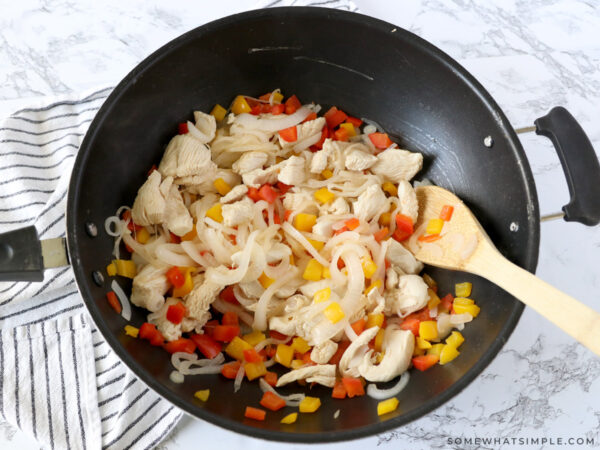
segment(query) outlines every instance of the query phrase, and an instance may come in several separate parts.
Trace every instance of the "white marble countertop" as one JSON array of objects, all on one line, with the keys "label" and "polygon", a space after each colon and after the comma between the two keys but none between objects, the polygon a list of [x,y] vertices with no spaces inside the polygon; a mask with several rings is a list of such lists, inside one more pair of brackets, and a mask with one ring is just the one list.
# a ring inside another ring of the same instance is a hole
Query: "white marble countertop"
[{"label": "white marble countertop", "polygon": [[[558,104],[568,108],[585,129],[596,149],[600,150],[600,4],[593,0],[451,0],[376,1],[356,0],[361,12],[386,20],[420,35],[453,56],[478,78],[499,103],[515,127],[532,125],[532,121]],[[551,448],[551,442],[525,443],[517,439],[564,438],[594,439],[595,446],[600,446],[600,360],[527,308],[516,330],[497,358],[472,384],[452,400],[429,415],[392,432],[357,441],[326,446],[335,449],[394,448]],[[216,18],[253,7],[254,0],[225,0],[193,4],[186,1],[113,0],[76,2],[23,0],[18,2],[2,2],[0,21],[0,98],[3,112],[15,101],[34,97],[79,91],[101,85],[114,85],[145,56],[181,33]],[[543,223],[538,276],[594,308],[600,310],[600,228],[556,221]],[[542,213],[556,212],[569,201],[568,191],[556,153],[546,139],[533,135],[520,136],[535,176]],[[158,448],[172,450],[196,448],[200,436],[203,448],[290,449],[304,446],[265,442],[238,435],[186,417]],[[39,448],[35,440],[0,422],[0,449]],[[472,445],[457,438],[502,438],[500,443]],[[587,443],[576,448],[592,447]]]}]

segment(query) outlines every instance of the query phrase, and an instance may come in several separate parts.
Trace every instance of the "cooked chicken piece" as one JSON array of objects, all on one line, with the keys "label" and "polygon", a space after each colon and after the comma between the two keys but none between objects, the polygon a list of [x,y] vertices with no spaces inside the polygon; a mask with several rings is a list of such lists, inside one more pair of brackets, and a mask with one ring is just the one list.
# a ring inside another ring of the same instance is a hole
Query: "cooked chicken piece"
[{"label": "cooked chicken piece", "polygon": [[383,209],[387,204],[386,197],[380,186],[373,184],[366,188],[364,192],[358,196],[357,200],[353,202],[353,212],[360,220],[369,221]]},{"label": "cooked chicken piece", "polygon": [[386,254],[386,259],[394,266],[398,267],[407,274],[418,274],[423,269],[423,265],[421,262],[416,260],[412,253],[408,250],[400,243],[393,239],[390,239]]},{"label": "cooked chicken piece", "polygon": [[378,314],[383,312],[385,308],[385,298],[380,293],[378,289],[372,289],[367,296],[366,304],[367,303],[366,309],[368,313],[373,314]]},{"label": "cooked chicken piece", "polygon": [[216,166],[211,159],[211,152],[207,146],[188,134],[182,134],[176,136],[171,140],[166,149],[162,159],[159,165],[158,170],[163,176],[184,177],[196,175],[200,176],[209,171],[212,172],[216,170]]},{"label": "cooked chicken piece", "polygon": [[274,316],[269,318],[269,329],[276,331],[289,336],[296,334],[296,326],[295,317],[293,313],[291,313],[284,316]]},{"label": "cooked chicken piece", "polygon": [[150,323],[156,325],[157,329],[160,331],[167,341],[172,341],[180,338],[183,332],[188,332],[194,329],[196,323],[195,319],[185,318],[178,324],[175,324],[167,319],[166,315],[169,307],[180,302],[175,298],[168,298],[162,307],[157,311],[148,315],[147,320]]},{"label": "cooked chicken piece", "polygon": [[295,312],[307,305],[310,304],[310,300],[305,296],[301,294],[297,294],[290,297],[285,301],[285,305],[284,310],[286,314],[290,314]]},{"label": "cooked chicken piece", "polygon": [[386,279],[385,283],[386,289],[391,290],[397,288],[400,275],[406,275],[403,271],[396,266],[392,266],[386,270]]},{"label": "cooked chicken piece", "polygon": [[326,215],[318,217],[316,224],[313,226],[312,233],[321,236],[328,238],[333,235],[332,225],[337,222],[339,222],[339,218],[331,216]]},{"label": "cooked chicken piece", "polygon": [[185,304],[188,312],[188,317],[197,321],[196,330],[200,330],[211,317],[210,311],[210,305],[216,300],[219,293],[224,287],[205,278],[203,275],[199,274],[194,277],[194,286],[192,290],[188,295],[184,297]]},{"label": "cooked chicken piece", "polygon": [[[369,153],[358,148],[353,148],[356,146],[353,146],[347,150],[345,154],[345,162],[344,162],[346,169],[356,171],[362,171],[367,169],[374,165],[378,161],[377,157]],[[358,144],[362,146],[364,144]]]},{"label": "cooked chicken piece", "polygon": [[262,295],[265,289],[262,286],[257,280],[246,282],[242,282],[238,283],[238,285],[244,295],[245,296],[250,298],[257,299]]},{"label": "cooked chicken piece", "polygon": [[193,218],[196,219],[205,217],[207,210],[215,204],[218,200],[217,194],[210,193],[201,197],[189,206],[190,211]]},{"label": "cooked chicken piece", "polygon": [[242,154],[242,155],[232,166],[233,171],[241,175],[252,171],[256,169],[260,169],[264,166],[268,159],[268,154],[263,152],[257,151],[250,151]]},{"label": "cooked chicken piece", "polygon": [[311,360],[318,364],[327,364],[327,363],[337,351],[338,345],[337,343],[331,340],[328,340],[314,346],[311,352],[310,356]]},{"label": "cooked chicken piece", "polygon": [[315,141],[313,143],[319,142],[322,130],[326,123],[326,118],[320,117],[297,125],[297,139],[292,142],[287,142],[279,136],[279,142],[282,148],[291,147],[298,147],[296,146],[307,147],[302,143]]},{"label": "cooked chicken piece", "polygon": [[241,200],[233,203],[223,205],[222,208],[223,224],[226,226],[231,227],[242,224],[251,220],[254,214],[254,208],[253,210],[254,202],[249,197],[245,197]]},{"label": "cooked chicken piece", "polygon": [[248,190],[247,186],[243,184],[234,187],[224,196],[220,200],[221,204],[231,203],[239,200],[243,198],[247,194]]},{"label": "cooked chicken piece", "polygon": [[414,223],[416,223],[418,215],[419,207],[416,192],[408,181],[400,180],[398,187],[398,196],[400,203],[400,212],[405,215],[411,217]]},{"label": "cooked chicken piece", "polygon": [[212,170],[210,167],[204,174],[185,177],[175,179],[175,183],[179,185],[184,185],[187,191],[194,194],[204,195],[217,192],[214,182],[217,178],[222,178],[225,182],[231,186],[238,186],[241,182],[241,177],[230,169],[220,169]]},{"label": "cooked chicken piece", "polygon": [[329,214],[338,215],[349,214],[350,208],[344,197],[337,197],[332,203],[325,205],[325,211]]},{"label": "cooked chicken piece", "polygon": [[279,169],[278,165],[274,165],[263,169],[258,168],[242,174],[242,179],[244,183],[249,187],[255,187],[257,188],[266,183],[270,184],[274,184],[277,180],[278,173]]},{"label": "cooked chicken piece", "polygon": [[390,148],[380,153],[377,157],[377,163],[370,168],[371,172],[384,177],[394,183],[398,183],[403,180],[410,180],[421,170],[423,162],[423,156],[419,153],[414,153],[404,150],[394,148]]},{"label": "cooked chicken piece", "polygon": [[343,354],[338,365],[339,370],[342,376],[348,376],[358,378],[359,376],[358,367],[362,360],[368,349],[368,344],[376,335],[380,327],[374,326],[363,331],[348,347]]},{"label": "cooked chicken piece", "polygon": [[305,380],[310,383],[313,382],[329,387],[333,387],[335,383],[336,370],[336,366],[332,364],[328,364],[324,365],[314,365],[301,368],[287,372],[278,379],[276,386],[279,387],[283,386],[297,380]]},{"label": "cooked chicken piece", "polygon": [[297,156],[290,156],[289,158],[278,164],[279,168],[278,180],[285,184],[294,186],[303,183],[306,178],[305,159]]},{"label": "cooked chicken piece", "polygon": [[327,155],[328,159],[327,166],[334,169],[340,170],[344,170],[345,166],[345,150],[349,147],[350,143],[341,141],[335,141],[329,138],[324,140],[323,146],[321,151]]},{"label": "cooked chicken piece", "polygon": [[386,302],[385,314],[396,314],[403,317],[422,308],[427,304],[429,297],[427,290],[428,286],[419,275],[401,275],[399,278],[397,288],[386,291],[384,295]]},{"label": "cooked chicken piece", "polygon": [[311,160],[310,168],[310,172],[314,174],[319,174],[327,168],[328,160],[328,152],[323,150],[315,152]]},{"label": "cooked chicken piece", "polygon": [[167,268],[157,268],[151,264],[147,264],[141,269],[133,279],[132,290],[130,301],[135,305],[147,309],[152,312],[156,312],[161,308],[165,301],[164,296],[170,287],[170,285],[166,277]]},{"label": "cooked chicken piece", "polygon": [[166,205],[164,197],[160,190],[161,180],[161,174],[157,171],[153,171],[149,176],[145,183],[139,189],[131,211],[133,221],[139,225],[145,226],[162,223],[164,220],[164,214]]},{"label": "cooked chicken piece", "polygon": [[165,221],[168,229],[177,236],[182,236],[191,231],[194,225],[193,220],[189,212],[177,187],[178,186],[171,186],[166,202],[165,215]]},{"label": "cooked chicken piece", "polygon": [[394,326],[388,326],[385,331],[382,347],[383,358],[378,365],[374,365],[371,359],[374,350],[370,350],[364,357],[358,368],[359,375],[372,382],[387,382],[400,375],[408,369],[413,355],[415,339],[411,331],[398,329]]},{"label": "cooked chicken piece", "polygon": [[321,279],[323,280],[315,281],[305,282],[299,289],[301,293],[307,297],[312,299],[315,293],[319,291],[328,287],[332,289],[331,295],[338,295],[333,291],[332,280],[330,279]]},{"label": "cooked chicken piece", "polygon": [[283,200],[283,205],[286,210],[290,210],[296,213],[304,213],[317,214],[319,209],[316,201],[313,195],[309,191],[303,190],[299,192],[287,192]]},{"label": "cooked chicken piece", "polygon": [[216,120],[214,116],[200,111],[194,111],[195,127],[200,133],[196,133],[190,130],[190,135],[197,139],[201,142],[205,144],[209,143],[215,136],[216,130]]}]

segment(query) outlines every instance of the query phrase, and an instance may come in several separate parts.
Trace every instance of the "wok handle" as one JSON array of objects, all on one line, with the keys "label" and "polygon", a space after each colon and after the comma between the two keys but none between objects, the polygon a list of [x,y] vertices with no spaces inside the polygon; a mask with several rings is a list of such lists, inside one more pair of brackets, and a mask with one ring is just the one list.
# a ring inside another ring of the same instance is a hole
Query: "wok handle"
[{"label": "wok handle", "polygon": [[0,234],[0,281],[29,281],[36,282],[43,281],[44,276],[43,274],[44,266],[41,241],[39,240],[36,228],[32,226]]},{"label": "wok handle", "polygon": [[582,128],[573,116],[564,107],[555,107],[546,115],[535,120],[536,134],[548,137],[552,142],[557,152],[564,171],[570,194],[570,202],[562,208],[564,212],[566,221],[576,221],[586,225],[593,226],[600,222],[600,165],[598,158],[590,141]]}]

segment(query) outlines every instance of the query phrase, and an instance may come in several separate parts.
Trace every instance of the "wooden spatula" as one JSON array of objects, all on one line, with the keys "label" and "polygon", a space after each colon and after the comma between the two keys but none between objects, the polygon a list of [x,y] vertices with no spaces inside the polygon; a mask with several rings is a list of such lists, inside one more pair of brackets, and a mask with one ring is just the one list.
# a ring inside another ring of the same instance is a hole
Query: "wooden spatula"
[{"label": "wooden spatula", "polygon": [[[495,247],[476,218],[461,200],[451,192],[436,186],[421,186],[416,189],[419,205],[419,216],[413,237],[404,243],[417,259],[427,264],[443,268],[473,273],[490,280],[539,313],[600,357],[600,314],[568,295],[563,293],[505,258]],[[429,243],[418,241],[417,236],[423,235],[429,219],[438,218],[444,204],[454,206],[454,212],[450,221],[446,222],[438,240]]]}]

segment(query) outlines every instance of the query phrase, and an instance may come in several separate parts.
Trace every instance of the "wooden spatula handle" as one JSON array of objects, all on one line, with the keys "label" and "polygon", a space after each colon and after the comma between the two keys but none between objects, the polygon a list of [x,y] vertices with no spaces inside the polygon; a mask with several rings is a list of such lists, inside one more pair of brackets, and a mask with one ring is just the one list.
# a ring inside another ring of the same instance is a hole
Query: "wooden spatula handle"
[{"label": "wooden spatula handle", "polygon": [[600,314],[574,298],[562,292],[504,258],[500,255],[495,262],[494,269],[487,271],[484,276],[514,296],[546,318],[600,357]]}]

